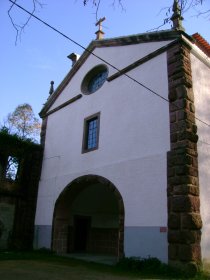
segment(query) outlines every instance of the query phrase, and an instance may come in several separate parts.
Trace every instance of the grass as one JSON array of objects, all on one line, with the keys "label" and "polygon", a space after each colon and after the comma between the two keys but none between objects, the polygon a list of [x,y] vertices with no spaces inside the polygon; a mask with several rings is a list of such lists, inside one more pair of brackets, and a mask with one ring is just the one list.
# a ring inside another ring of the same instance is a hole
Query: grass
[{"label": "grass", "polygon": [[[115,266],[112,266],[100,264],[73,259],[66,257],[59,256],[50,252],[35,251],[31,252],[0,252],[0,279],[5,280],[62,280],[120,280],[143,279],[181,279],[185,278],[185,275],[181,274],[164,264],[153,258],[139,262],[131,258],[124,259]],[[210,279],[210,274],[203,272],[195,276],[195,279]]]}]

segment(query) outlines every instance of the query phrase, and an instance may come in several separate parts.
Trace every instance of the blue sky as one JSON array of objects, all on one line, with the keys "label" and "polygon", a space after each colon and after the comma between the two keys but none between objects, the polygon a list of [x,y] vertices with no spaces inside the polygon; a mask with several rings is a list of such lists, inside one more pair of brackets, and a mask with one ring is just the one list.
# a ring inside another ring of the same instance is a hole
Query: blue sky
[{"label": "blue sky", "polygon": [[[84,51],[80,47],[69,41],[36,20],[32,18],[22,34],[21,38],[15,46],[15,40],[16,34],[8,16],[7,12],[11,4],[8,0],[0,0],[1,51],[0,56],[1,65],[0,69],[1,85],[0,95],[1,99],[0,108],[0,122],[20,104],[29,103],[37,116],[48,97],[51,79],[55,82],[55,88],[58,86],[71,67],[71,62],[66,56],[73,52],[80,54]],[[166,15],[167,8],[172,4],[173,0],[150,0],[146,1],[136,0],[123,0],[124,11],[116,4],[115,8],[111,4],[114,0],[103,0],[98,13],[99,18],[105,16],[106,20],[103,24],[103,29],[105,33],[105,38],[108,38],[146,32],[161,25]],[[35,15],[45,21],[85,47],[87,47],[91,40],[95,39],[95,32],[97,29],[95,25],[96,19],[94,7],[89,3],[85,8],[82,4],[82,0],[39,0],[44,4],[43,8],[38,7]],[[199,33],[210,43],[210,17],[202,16],[196,17],[197,10],[193,9],[185,13],[183,24],[188,34]],[[24,22],[26,14],[17,8],[13,8],[12,13],[13,19],[18,23]],[[31,0],[19,0],[16,2],[27,9],[32,10]],[[206,0],[202,9],[210,9],[210,1]],[[159,29],[169,29],[171,24],[167,24]]]}]

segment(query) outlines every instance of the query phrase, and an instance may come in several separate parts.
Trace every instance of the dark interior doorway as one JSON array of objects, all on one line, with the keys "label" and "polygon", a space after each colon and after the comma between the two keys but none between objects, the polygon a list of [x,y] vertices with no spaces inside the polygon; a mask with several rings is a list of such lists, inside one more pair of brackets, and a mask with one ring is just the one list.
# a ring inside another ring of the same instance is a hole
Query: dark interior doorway
[{"label": "dark interior doorway", "polygon": [[58,253],[88,253],[106,255],[112,255],[120,258],[124,256],[124,206],[122,197],[118,190],[110,181],[103,177],[96,175],[84,175],[71,182],[62,192],[57,199],[55,206],[53,221],[52,249]]},{"label": "dark interior doorway", "polygon": [[86,252],[87,248],[88,240],[91,224],[91,217],[85,216],[75,216],[74,219],[74,250],[77,252]]}]

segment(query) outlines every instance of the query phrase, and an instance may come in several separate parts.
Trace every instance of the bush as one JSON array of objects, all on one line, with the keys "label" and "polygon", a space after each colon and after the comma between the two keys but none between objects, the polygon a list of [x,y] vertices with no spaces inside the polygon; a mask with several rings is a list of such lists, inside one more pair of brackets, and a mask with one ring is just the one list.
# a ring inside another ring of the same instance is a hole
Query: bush
[{"label": "bush", "polygon": [[120,260],[117,264],[117,265],[120,269],[136,273],[139,272],[143,274],[151,275],[168,276],[173,277],[181,276],[181,272],[178,271],[168,265],[163,263],[158,259],[153,257],[143,258],[129,257],[131,258],[124,258]]}]

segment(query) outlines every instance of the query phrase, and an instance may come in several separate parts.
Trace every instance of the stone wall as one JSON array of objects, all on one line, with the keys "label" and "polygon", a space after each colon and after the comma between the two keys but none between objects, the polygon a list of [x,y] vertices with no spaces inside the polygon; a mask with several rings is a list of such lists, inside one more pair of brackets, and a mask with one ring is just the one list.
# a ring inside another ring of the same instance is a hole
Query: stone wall
[{"label": "stone wall", "polygon": [[[11,249],[31,249],[33,244],[34,224],[38,185],[40,175],[42,155],[42,151],[41,146],[27,141],[23,141],[14,136],[9,135],[5,133],[0,133],[0,209],[0,250]],[[8,159],[13,156],[18,162],[17,175],[13,178],[7,176],[8,167]]]},{"label": "stone wall", "polygon": [[168,65],[169,93],[170,127],[171,149],[168,153],[168,223],[169,263],[173,265],[177,265],[192,272],[197,271],[201,263],[201,250],[200,245],[202,221],[201,222],[199,191],[198,169],[197,148],[197,128],[195,122],[195,110],[191,71],[190,48],[182,41],[181,41],[168,51]]}]

